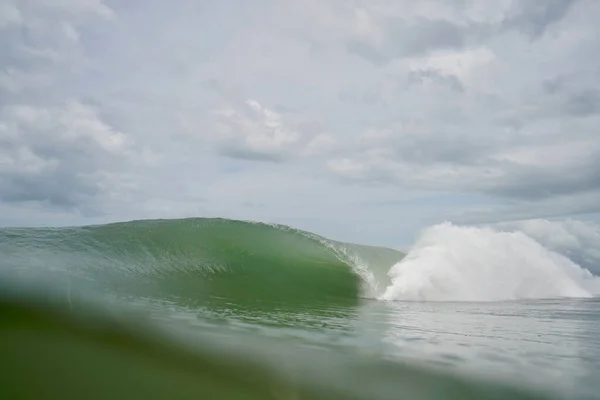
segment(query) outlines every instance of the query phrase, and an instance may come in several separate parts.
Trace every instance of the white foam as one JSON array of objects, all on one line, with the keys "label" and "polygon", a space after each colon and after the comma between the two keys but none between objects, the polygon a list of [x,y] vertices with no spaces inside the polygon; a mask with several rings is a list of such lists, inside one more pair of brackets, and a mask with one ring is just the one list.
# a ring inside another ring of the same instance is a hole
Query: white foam
[{"label": "white foam", "polygon": [[369,264],[363,260],[356,254],[351,251],[346,247],[338,243],[336,244],[329,241],[325,241],[321,243],[329,248],[334,255],[341,261],[346,264],[349,265],[353,272],[360,277],[362,284],[362,296],[368,298],[375,298],[377,293],[379,293],[379,286],[378,282],[370,268]]},{"label": "white foam", "polygon": [[576,262],[581,266],[589,270],[596,275],[600,275],[600,224],[596,222],[570,219],[556,220],[552,221],[541,219],[534,219],[530,220],[507,222],[495,225],[494,228],[505,231],[521,231],[533,238],[544,246],[566,256]]},{"label": "white foam", "polygon": [[403,260],[393,266],[389,272],[392,282],[380,298],[385,300],[434,301],[493,301],[566,297],[591,297],[600,293],[600,280],[563,255],[546,248],[523,232],[501,232],[489,228],[463,227],[446,223],[427,228],[418,241]]}]

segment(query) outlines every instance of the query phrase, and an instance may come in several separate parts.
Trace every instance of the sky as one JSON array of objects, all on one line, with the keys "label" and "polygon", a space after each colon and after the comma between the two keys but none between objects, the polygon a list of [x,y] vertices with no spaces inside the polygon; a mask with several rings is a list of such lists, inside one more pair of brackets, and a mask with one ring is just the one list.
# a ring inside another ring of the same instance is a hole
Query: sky
[{"label": "sky", "polygon": [[421,0],[282,0],[216,1],[0,0],[0,226],[46,226],[92,224],[146,218],[219,217],[282,223],[342,240],[405,247],[421,229],[446,220],[459,224],[508,224],[515,220],[533,230],[564,219],[561,229],[600,221],[600,3],[596,0]]}]

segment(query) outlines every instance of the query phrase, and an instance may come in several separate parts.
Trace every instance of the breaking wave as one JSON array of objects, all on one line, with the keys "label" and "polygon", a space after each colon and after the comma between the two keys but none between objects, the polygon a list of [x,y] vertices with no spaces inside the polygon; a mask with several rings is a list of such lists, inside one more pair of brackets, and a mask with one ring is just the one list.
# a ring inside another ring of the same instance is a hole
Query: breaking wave
[{"label": "breaking wave", "polygon": [[572,297],[592,297],[600,292],[600,280],[588,270],[581,267],[570,259],[543,246],[525,233],[518,231],[513,232],[497,231],[491,228],[465,227],[444,223],[426,229],[406,257],[392,267],[389,272],[392,282],[379,298],[387,300],[426,301],[494,301]]},{"label": "breaking wave", "polygon": [[136,297],[167,299],[188,304],[205,304],[208,299],[224,299],[238,303],[264,301],[304,303],[340,301],[355,301],[361,297],[401,301],[495,301],[571,297],[590,297],[600,293],[599,279],[577,263],[572,251],[560,253],[546,247],[522,231],[502,228],[456,226],[446,222],[426,229],[406,256],[396,250],[334,241],[315,234],[279,225],[221,219],[192,218],[175,220],[145,220],[95,226],[50,229],[26,228],[0,230],[0,273],[44,280],[69,292],[92,292],[96,290]]}]

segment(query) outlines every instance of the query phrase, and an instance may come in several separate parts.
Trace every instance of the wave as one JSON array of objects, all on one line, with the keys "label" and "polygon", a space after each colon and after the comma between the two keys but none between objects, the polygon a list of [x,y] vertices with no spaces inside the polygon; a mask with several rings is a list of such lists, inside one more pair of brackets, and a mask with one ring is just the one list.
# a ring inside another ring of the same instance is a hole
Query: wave
[{"label": "wave", "polygon": [[279,302],[352,301],[362,296],[373,297],[386,286],[388,268],[402,257],[402,253],[390,249],[337,242],[314,234],[279,225],[221,219],[192,218],[175,220],[146,220],[85,227],[42,229],[25,228],[0,230],[0,270],[23,277],[45,280],[53,284],[69,285],[65,290],[89,291],[93,290],[110,291],[122,294],[155,298],[168,298],[187,303],[218,299],[253,301],[258,300],[275,300]]},{"label": "wave", "polygon": [[483,228],[456,226],[449,222],[427,228],[405,257],[391,268],[389,274],[392,281],[380,298],[386,300],[451,301],[494,301],[572,297],[591,297],[600,293],[600,279],[568,258],[543,246],[537,241],[520,231],[511,232],[497,231],[488,227]]},{"label": "wave", "polygon": [[144,220],[93,226],[65,228],[24,228],[0,230],[0,273],[18,278],[39,280],[58,287],[71,298],[71,293],[101,291],[136,297],[165,299],[188,305],[206,304],[208,300],[248,304],[253,302],[302,303],[310,306],[314,302],[356,302],[360,297],[405,301],[493,301],[569,297],[589,297],[600,293],[599,279],[565,255],[549,249],[521,231],[508,231],[504,228],[457,226],[447,223],[427,228],[407,256],[393,249],[337,242],[315,234],[279,225],[221,219],[190,218],[174,220]]}]

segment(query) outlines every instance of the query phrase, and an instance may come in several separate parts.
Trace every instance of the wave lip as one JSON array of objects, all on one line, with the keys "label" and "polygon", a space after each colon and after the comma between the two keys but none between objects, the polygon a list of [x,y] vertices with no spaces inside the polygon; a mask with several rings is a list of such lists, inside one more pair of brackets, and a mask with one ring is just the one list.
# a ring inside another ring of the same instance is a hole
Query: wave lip
[{"label": "wave lip", "polygon": [[496,301],[569,297],[574,298],[592,297],[600,292],[600,279],[564,256],[546,248],[522,232],[499,232],[489,228],[466,227],[456,226],[450,223],[443,223],[426,229],[406,257],[391,268],[389,274],[392,282],[379,298],[383,300],[416,301]]}]

